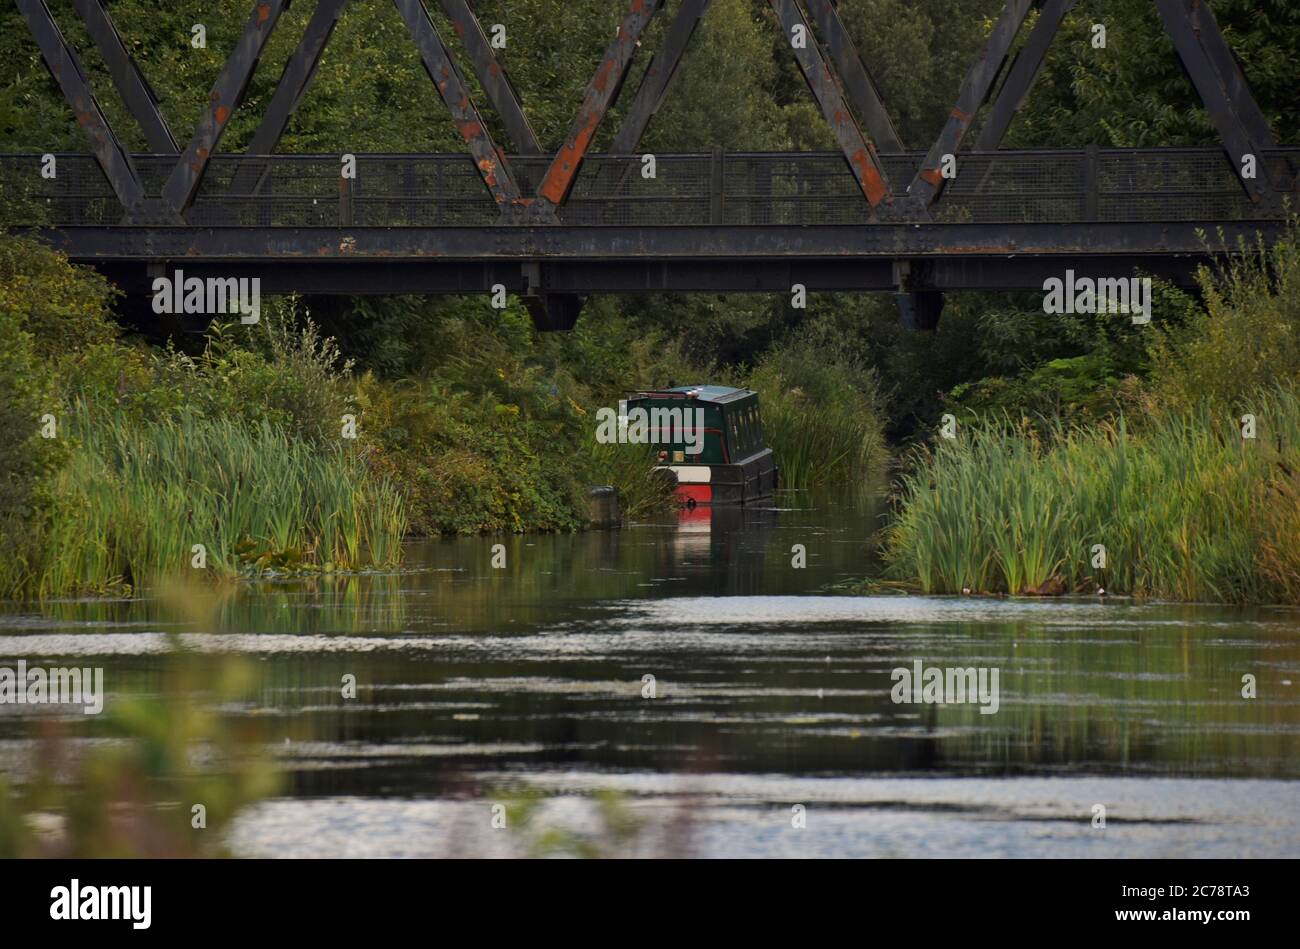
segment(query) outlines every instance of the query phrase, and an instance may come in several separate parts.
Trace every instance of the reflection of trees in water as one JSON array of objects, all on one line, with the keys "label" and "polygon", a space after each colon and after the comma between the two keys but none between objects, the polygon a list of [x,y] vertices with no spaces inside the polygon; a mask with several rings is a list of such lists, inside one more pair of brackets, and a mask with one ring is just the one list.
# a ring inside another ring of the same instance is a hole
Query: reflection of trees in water
[{"label": "reflection of trees in water", "polygon": [[[1172,616],[1144,627],[1130,619],[1117,629],[1098,625],[983,624],[966,626],[955,640],[966,643],[960,654],[928,658],[927,665],[1000,666],[1001,707],[996,715],[980,716],[978,704],[930,706],[948,765],[1027,771],[1062,768],[1113,773],[1141,772],[1170,776],[1300,777],[1296,729],[1299,706],[1280,699],[1285,668],[1300,664],[1300,643],[1281,648],[1267,640],[1248,646],[1254,626],[1241,611],[1212,611],[1196,606],[1169,607]],[[1241,676],[1249,671],[1271,686],[1252,701],[1241,697]],[[1208,623],[1234,617],[1240,638],[1228,639],[1222,626]]]}]

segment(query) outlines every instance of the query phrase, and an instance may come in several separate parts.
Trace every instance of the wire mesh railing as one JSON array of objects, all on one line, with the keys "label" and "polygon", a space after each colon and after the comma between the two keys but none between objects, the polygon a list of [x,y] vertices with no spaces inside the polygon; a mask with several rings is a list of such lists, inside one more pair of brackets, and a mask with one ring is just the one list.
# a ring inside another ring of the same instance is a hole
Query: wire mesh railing
[{"label": "wire mesh railing", "polygon": [[[964,152],[932,213],[937,222],[1032,223],[1228,221],[1270,217],[1277,214],[1250,201],[1222,149],[1108,149],[1089,148],[1047,151]],[[800,226],[868,224],[869,206],[839,153],[716,153],[655,155],[653,168],[639,156],[589,155],[560,214],[563,224],[593,226],[791,225]],[[340,155],[229,155],[213,157],[186,220],[193,226],[293,227],[426,227],[489,226],[501,219],[470,158],[464,155],[357,154],[355,178],[342,178]],[[50,156],[0,154],[0,225],[119,225],[125,213],[92,155],[75,153]],[[1277,148],[1260,156],[1259,172],[1279,190],[1293,191],[1300,148]],[[158,195],[176,162],[175,156],[135,155],[133,161],[147,195]],[[893,192],[903,194],[925,156],[908,153],[880,157]],[[523,194],[531,196],[549,164],[545,157],[521,156],[508,159]]]}]

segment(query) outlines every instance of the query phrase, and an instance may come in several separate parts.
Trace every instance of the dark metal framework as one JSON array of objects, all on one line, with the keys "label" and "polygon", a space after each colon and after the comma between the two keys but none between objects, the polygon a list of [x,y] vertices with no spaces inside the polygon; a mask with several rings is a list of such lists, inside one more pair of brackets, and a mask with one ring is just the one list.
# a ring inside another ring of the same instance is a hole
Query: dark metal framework
[{"label": "dark metal framework", "polygon": [[908,194],[917,209],[928,208],[937,200],[947,181],[943,174],[944,157],[957,153],[978,109],[986,101],[1002,70],[1015,39],[1031,8],[1031,0],[1008,0],[987,41],[981,56],[969,71],[961,87],[956,104],[938,138],[934,143],[908,189]]},{"label": "dark metal framework", "polygon": [[251,139],[247,150],[249,154],[268,155],[272,153],[314,77],[324,50],[349,0],[319,0],[306,28],[302,39],[287,63],[260,124]]},{"label": "dark metal framework", "polygon": [[[1212,13],[1202,0],[1154,0],[1166,30],[1173,39],[1180,59],[1205,106],[1236,169],[1240,172],[1251,155],[1260,166],[1263,149],[1276,145],[1267,123],[1252,96],[1247,83],[1217,26]],[[1267,170],[1261,167],[1254,178],[1240,177],[1251,201],[1275,207],[1277,200],[1267,176]]]},{"label": "dark metal framework", "polygon": [[89,28],[92,36],[108,68],[114,84],[133,117],[139,125],[151,150],[159,154],[177,154],[179,147],[159,109],[157,97],[128,51],[121,37],[103,5],[103,0],[74,0],[74,6]]},{"label": "dark metal framework", "polygon": [[[766,0],[840,148],[840,169],[852,172],[853,194],[824,188],[825,155],[810,164],[796,156],[678,156],[696,176],[666,195],[643,189],[634,155],[665,97],[711,0],[674,0],[676,13],[637,87],[606,157],[590,154],[597,131],[619,98],[646,28],[669,0],[628,0],[616,37],[605,51],[564,140],[552,155],[538,141],[518,95],[467,0],[437,0],[464,47],[479,84],[515,148],[513,158],[496,143],[424,0],[393,0],[435,86],[466,145],[480,187],[497,211],[490,257],[479,277],[504,261],[525,260],[524,288],[535,295],[575,294],[604,286],[598,278],[583,286],[575,262],[560,283],[549,283],[538,263],[551,245],[609,262],[615,252],[594,247],[589,234],[567,243],[559,231],[605,226],[610,248],[671,244],[699,253],[697,243],[670,215],[688,210],[694,224],[732,228],[719,246],[740,249],[754,232],[789,215],[788,208],[826,208],[800,224],[831,233],[846,219],[890,230],[905,222],[911,237],[890,242],[892,287],[905,290],[952,287],[967,269],[924,260],[940,227],[987,227],[978,216],[956,225],[950,211],[975,198],[1006,188],[1020,197],[1026,227],[1063,208],[1072,228],[1094,223],[1128,232],[1102,231],[1112,243],[1085,248],[1066,234],[1056,236],[1059,252],[1128,259],[1186,242],[1187,227],[1110,221],[1098,179],[1128,166],[1093,147],[1077,158],[1079,193],[1065,198],[1054,169],[1025,164],[1009,180],[995,152],[1041,70],[1049,46],[1076,0],[1007,0],[978,60],[965,78],[945,127],[923,156],[908,152],[832,0]],[[63,37],[44,0],[16,0],[55,80],[90,139],[94,158],[123,215],[97,224],[120,230],[99,236],[76,224],[61,228],[94,261],[131,234],[155,258],[212,253],[230,259],[241,246],[264,253],[298,236],[330,258],[366,253],[405,253],[406,237],[361,233],[379,201],[388,216],[416,221],[432,203],[452,214],[462,201],[471,216],[478,213],[468,191],[454,200],[423,189],[431,179],[410,170],[388,196],[360,193],[338,180],[337,238],[275,223],[295,187],[278,179],[276,147],[313,78],[347,0],[319,0],[251,141],[247,159],[230,170],[231,156],[214,154],[288,0],[257,0],[242,36],[213,87],[209,104],[183,151],[167,126],[154,95],[100,0],[72,0],[154,155],[134,156],[125,149],[100,108],[76,53]],[[1230,160],[1235,182],[1264,219],[1280,220],[1283,196],[1295,189],[1295,154],[1279,148],[1205,0],[1152,0]],[[838,232],[826,268],[861,259],[860,238]],[[425,233],[444,256],[485,254],[488,245]],[[193,230],[213,226],[213,190],[223,189],[230,223],[217,242]],[[758,273],[783,256],[774,244],[751,275],[732,278],[743,290],[768,284]],[[979,255],[994,243],[976,229],[945,252]],[[993,98],[972,150],[961,151],[979,110]],[[142,186],[141,166],[166,183],[155,197]],[[964,165],[960,182],[942,173],[960,151]],[[1037,254],[1011,242],[990,253]],[[1014,57],[1017,38],[1031,17],[1033,28]],[[357,156],[368,167],[381,167],[385,156]],[[1047,164],[1059,164],[1062,151],[1039,153]],[[696,265],[677,261],[665,273],[679,274]],[[161,179],[147,162],[170,161]],[[639,243],[615,234],[617,229],[642,233]],[[1255,178],[1240,174],[1253,158],[1259,170]],[[410,156],[411,165],[451,156]],[[260,208],[252,220],[241,214],[249,202]],[[639,285],[637,279],[619,277],[617,286]],[[911,183],[898,193],[890,181]]]},{"label": "dark metal framework", "polygon": [[615,136],[611,151],[615,154],[633,154],[638,147],[650,122],[662,103],[691,38],[710,5],[711,0],[683,0],[678,12],[669,28],[662,49],[651,60],[621,126]]},{"label": "dark metal framework", "polygon": [[167,209],[182,217],[193,201],[212,156],[234,112],[241,103],[248,83],[259,61],[262,52],[281,15],[289,7],[289,0],[258,0],[234,50],[212,87],[207,106],[189,143],[164,185],[162,195]]},{"label": "dark metal framework", "polygon": [[[942,168],[958,153],[979,109],[988,101],[1010,59],[1010,68],[974,146],[980,152],[996,148],[1029,92],[1056,32],[1077,0],[1007,0],[981,54],[965,78],[948,120],[898,202],[880,155],[900,153],[904,147],[882,99],[831,0],[767,0],[871,210],[889,209],[888,217],[926,222],[948,183]],[[486,187],[508,220],[557,224],[601,122],[617,100],[646,26],[665,6],[665,0],[627,0],[627,13],[588,86],[578,114],[531,196],[525,193],[503,149],[495,142],[423,0],[394,0],[435,86],[452,115]],[[58,30],[45,0],[17,0],[47,64],[89,136],[97,159],[131,221],[184,220],[224,131],[241,98],[267,40],[291,0],[257,0],[243,34],[213,88],[208,109],[162,187],[161,202],[146,196],[133,162],[99,108],[77,56]],[[1293,174],[1259,159],[1277,144],[1205,0],[1152,0],[1237,172],[1253,158],[1260,167],[1257,177],[1238,176],[1251,201],[1276,210],[1281,192],[1294,187]],[[130,55],[101,0],[73,0],[107,65],[115,86],[155,154],[178,154],[179,148],[158,107],[157,98]],[[516,92],[467,0],[438,0],[472,61],[475,74],[520,156],[545,155]],[[310,83],[347,0],[319,0],[300,42],[286,66],[248,150],[250,154],[271,155]],[[613,142],[615,154],[632,154],[666,95],[697,26],[710,7],[710,0],[681,0],[660,51],[650,61]],[[1033,28],[1018,55],[1010,57],[1015,41],[1035,6],[1039,8]]]},{"label": "dark metal framework", "polygon": [[1016,114],[1023,105],[1044,61],[1048,50],[1065,17],[1076,4],[1078,0],[1045,0],[1039,11],[1038,17],[1024,46],[1012,63],[1002,88],[976,141],[976,150],[992,150],[998,147]]},{"label": "dark metal framework", "polygon": [[496,58],[489,40],[466,0],[441,0],[442,7],[462,41],[474,67],[475,74],[493,107],[500,117],[517,151],[523,154],[542,154],[543,150],[524,112],[517,93],[506,72]]},{"label": "dark metal framework", "polygon": [[804,0],[839,72],[847,95],[867,126],[878,150],[885,152],[902,152],[904,146],[878,90],[838,14],[836,6],[837,0]]},{"label": "dark metal framework", "polygon": [[769,0],[791,45],[800,69],[834,134],[872,210],[883,204],[892,204],[893,198],[888,181],[874,148],[864,135],[853,114],[844,101],[834,72],[817,42],[808,23],[795,0]]},{"label": "dark metal framework", "polygon": [[43,58],[75,116],[89,138],[92,150],[128,218],[140,212],[144,201],[144,190],[132,159],[105,118],[76,54],[63,37],[44,0],[15,0],[41,50]]}]

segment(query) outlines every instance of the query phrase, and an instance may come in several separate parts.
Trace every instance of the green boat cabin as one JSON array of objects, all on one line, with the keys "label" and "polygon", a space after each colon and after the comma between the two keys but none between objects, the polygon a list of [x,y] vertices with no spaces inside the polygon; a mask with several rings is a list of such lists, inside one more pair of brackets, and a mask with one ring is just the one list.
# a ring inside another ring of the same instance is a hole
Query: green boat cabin
[{"label": "green boat cabin", "polygon": [[[697,385],[639,392],[627,400],[627,410],[644,409],[650,415],[649,434],[658,470],[669,472],[675,479],[678,496],[687,507],[703,504],[742,504],[771,496],[777,485],[778,471],[773,455],[764,440],[758,395],[751,390],[713,385]],[[695,429],[702,410],[703,440]]]}]

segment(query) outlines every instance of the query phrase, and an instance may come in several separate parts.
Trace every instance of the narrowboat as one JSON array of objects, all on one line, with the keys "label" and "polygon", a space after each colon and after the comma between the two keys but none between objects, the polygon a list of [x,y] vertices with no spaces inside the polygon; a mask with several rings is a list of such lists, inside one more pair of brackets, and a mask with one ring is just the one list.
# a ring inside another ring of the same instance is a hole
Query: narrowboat
[{"label": "narrowboat", "polygon": [[637,393],[626,400],[628,414],[643,409],[658,471],[669,473],[675,481],[675,491],[683,506],[692,509],[700,505],[741,505],[771,497],[778,485],[779,470],[771,449],[765,445],[757,394],[751,390],[712,385],[693,385]]}]

